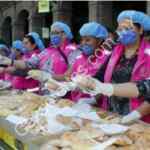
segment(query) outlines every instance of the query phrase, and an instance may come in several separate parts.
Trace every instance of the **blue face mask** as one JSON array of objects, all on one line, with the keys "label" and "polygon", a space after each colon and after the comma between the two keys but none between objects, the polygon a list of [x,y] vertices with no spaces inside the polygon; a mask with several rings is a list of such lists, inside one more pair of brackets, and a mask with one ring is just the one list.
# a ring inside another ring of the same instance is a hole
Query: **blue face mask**
[{"label": "blue face mask", "polygon": [[88,56],[92,55],[94,51],[94,47],[92,47],[92,46],[88,44],[83,44],[85,45],[81,45],[79,48],[84,54]]},{"label": "blue face mask", "polygon": [[135,31],[131,30],[124,30],[120,32],[118,32],[119,39],[117,40],[123,44],[123,45],[127,45],[135,43],[137,39],[137,33]]},{"label": "blue face mask", "polygon": [[61,36],[59,35],[51,35],[50,37],[50,41],[52,45],[57,46],[61,43]]}]

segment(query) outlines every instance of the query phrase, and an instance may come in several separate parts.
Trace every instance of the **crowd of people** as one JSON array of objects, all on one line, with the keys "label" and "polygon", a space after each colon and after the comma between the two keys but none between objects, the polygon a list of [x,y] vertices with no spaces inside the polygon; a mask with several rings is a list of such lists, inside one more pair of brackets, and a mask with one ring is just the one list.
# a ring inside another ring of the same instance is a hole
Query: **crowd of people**
[{"label": "crowd of people", "polygon": [[[55,80],[62,81],[69,81],[74,76],[81,75],[78,81],[78,85],[84,88],[88,88],[97,92],[95,97],[97,106],[108,111],[115,112],[124,116],[121,123],[128,123],[140,119],[150,124],[150,80],[148,79],[150,76],[150,40],[146,37],[150,29],[150,17],[146,14],[142,12],[133,10],[124,10],[118,16],[117,21],[118,25],[113,34],[109,33],[106,27],[99,23],[95,22],[89,22],[82,25],[79,31],[81,41],[77,45],[73,40],[73,35],[69,26],[63,22],[59,21],[55,22],[51,25],[50,42],[49,46],[46,49],[39,34],[34,32],[26,34],[22,41],[17,40],[12,43],[11,49],[6,46],[8,45],[0,44],[0,79],[10,81],[13,89],[25,90],[34,88],[39,86],[40,82],[32,78],[27,78],[29,70],[38,69],[47,72],[52,75]],[[92,96],[77,89],[67,93],[66,97],[75,102],[83,100]],[[51,88],[55,88],[53,84]]]}]

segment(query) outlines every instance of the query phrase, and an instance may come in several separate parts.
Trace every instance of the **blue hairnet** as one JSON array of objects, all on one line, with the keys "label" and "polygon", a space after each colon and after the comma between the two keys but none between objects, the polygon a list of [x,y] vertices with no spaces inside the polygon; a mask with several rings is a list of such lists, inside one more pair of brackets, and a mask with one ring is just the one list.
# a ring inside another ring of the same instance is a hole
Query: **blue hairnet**
[{"label": "blue hairnet", "polygon": [[150,31],[150,16],[146,15],[145,16],[143,19],[143,29],[146,31]]},{"label": "blue hairnet", "polygon": [[106,28],[100,24],[96,22],[88,22],[90,23],[85,23],[80,29],[79,34],[80,32],[80,36],[91,36],[102,39],[106,39],[108,35],[108,32]]},{"label": "blue hairnet", "polygon": [[35,43],[37,46],[41,51],[45,49],[45,47],[38,33],[34,32],[31,32],[27,34],[33,37],[32,38],[35,40]]},{"label": "blue hairnet", "polygon": [[4,44],[0,44],[0,50],[1,48],[4,52],[6,56],[9,56],[11,52],[9,48]]},{"label": "blue hairnet", "polygon": [[71,40],[73,37],[70,27],[66,24],[62,22],[58,21],[54,22],[51,26],[51,30],[53,30],[53,28],[57,28],[65,32],[65,33],[67,37],[67,38]]},{"label": "blue hairnet", "polygon": [[131,10],[124,10],[126,11],[122,11],[118,16],[117,21],[120,22],[124,20],[125,19],[129,19],[133,21],[133,23],[138,23],[143,27],[144,31],[146,31],[150,30],[150,17],[144,13],[139,11]]},{"label": "blue hairnet", "polygon": [[14,41],[12,44],[12,48],[14,48],[20,50],[22,53],[22,51],[24,47],[22,41],[18,40]]}]

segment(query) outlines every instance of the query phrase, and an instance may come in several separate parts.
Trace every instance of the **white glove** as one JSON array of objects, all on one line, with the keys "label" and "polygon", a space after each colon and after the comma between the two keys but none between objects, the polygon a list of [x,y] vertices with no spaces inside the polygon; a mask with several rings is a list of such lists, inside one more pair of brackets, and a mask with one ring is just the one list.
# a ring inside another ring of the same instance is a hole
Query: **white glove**
[{"label": "white glove", "polygon": [[142,117],[140,113],[138,111],[134,111],[130,113],[122,118],[121,123],[124,124],[129,124],[134,122],[138,120]]},{"label": "white glove", "polygon": [[79,88],[85,92],[90,93],[88,94],[98,95],[96,94],[101,94],[109,96],[112,96],[114,91],[112,84],[104,83],[102,83],[96,79],[93,78],[88,76],[83,75],[80,75],[76,76],[76,77],[72,79],[74,83],[75,82],[78,86]]},{"label": "white glove", "polygon": [[102,94],[108,96],[112,96],[114,92],[114,89],[112,84],[106,83],[102,83],[96,79],[92,78],[93,82],[95,82],[95,93],[98,94]]},{"label": "white glove", "polygon": [[30,70],[28,73],[28,77],[26,78],[32,78],[39,81],[43,82],[49,80],[51,78],[51,74],[50,74],[47,72],[42,71],[38,70]]}]

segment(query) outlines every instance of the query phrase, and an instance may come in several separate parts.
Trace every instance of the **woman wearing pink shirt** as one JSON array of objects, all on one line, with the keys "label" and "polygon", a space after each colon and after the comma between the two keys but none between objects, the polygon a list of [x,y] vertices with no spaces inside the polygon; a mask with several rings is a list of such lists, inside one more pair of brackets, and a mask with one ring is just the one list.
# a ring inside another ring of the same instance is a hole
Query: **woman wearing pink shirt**
[{"label": "woman wearing pink shirt", "polygon": [[[150,76],[150,43],[143,38],[143,33],[150,30],[150,17],[145,14],[141,12],[132,10],[134,11],[128,10],[130,11],[124,11],[119,14],[118,19],[118,26],[117,30],[119,38],[118,40],[120,43],[116,45],[113,51],[109,61],[105,72],[104,79],[105,84],[103,83],[97,84],[97,90],[102,94],[108,96],[103,96],[98,100],[100,107],[113,112],[117,112],[122,115],[127,115],[131,111],[135,110],[145,105],[144,100],[145,99],[144,95],[136,95],[135,97],[131,95],[132,89],[130,92],[131,87],[136,86],[133,84],[124,84],[127,82],[139,83],[142,80],[144,80]],[[150,123],[150,115],[146,115],[141,119],[144,121]],[[127,85],[121,90],[122,86],[118,86],[117,90],[122,92],[117,92],[115,85],[120,83]],[[137,85],[140,91],[141,86],[138,83]],[[90,79],[88,79],[83,81],[84,83]],[[114,83],[113,87],[110,83]],[[133,97],[130,99],[127,97]],[[138,92],[141,93],[143,92]],[[138,113],[133,113],[136,114]]]},{"label": "woman wearing pink shirt", "polygon": [[54,22],[51,27],[50,39],[50,43],[49,47],[45,49],[40,53],[33,56],[26,60],[16,60],[12,62],[11,60],[5,57],[5,59],[3,56],[3,61],[6,61],[3,63],[9,64],[13,63],[13,65],[15,68],[24,69],[29,69],[27,70],[35,69],[39,69],[47,72],[54,76],[57,75],[61,75],[65,73],[68,68],[68,57],[75,49],[76,51],[76,45],[71,43],[71,41],[73,37],[70,29],[68,25],[62,22]]}]

